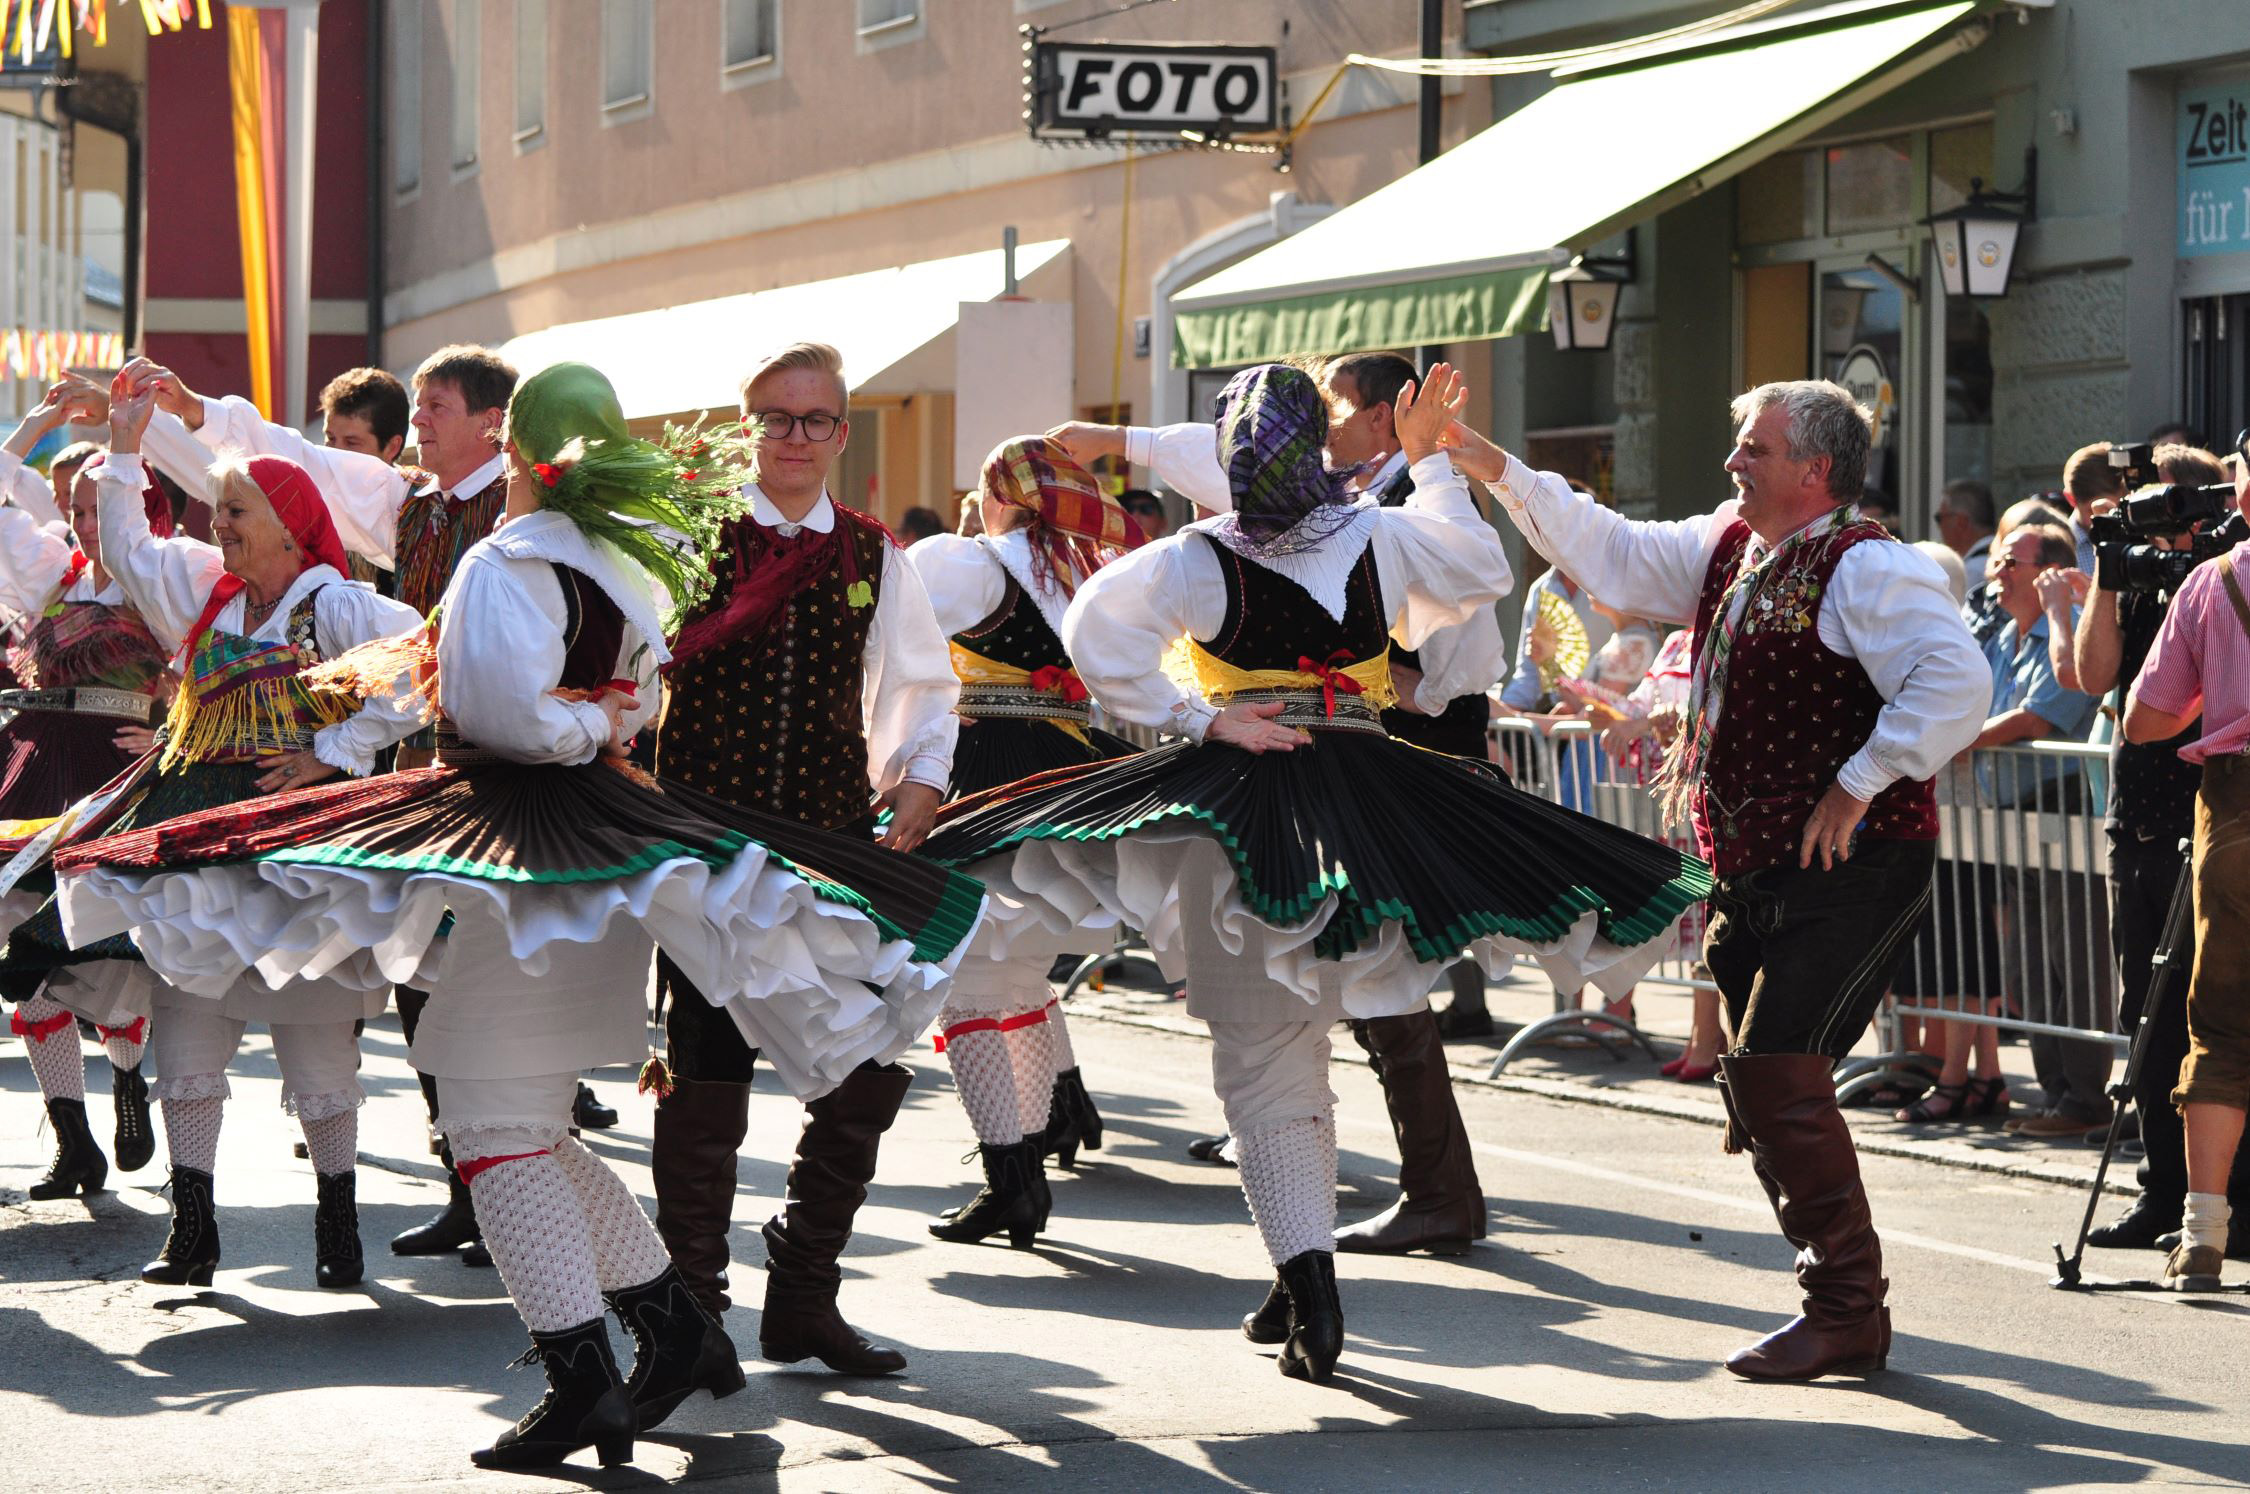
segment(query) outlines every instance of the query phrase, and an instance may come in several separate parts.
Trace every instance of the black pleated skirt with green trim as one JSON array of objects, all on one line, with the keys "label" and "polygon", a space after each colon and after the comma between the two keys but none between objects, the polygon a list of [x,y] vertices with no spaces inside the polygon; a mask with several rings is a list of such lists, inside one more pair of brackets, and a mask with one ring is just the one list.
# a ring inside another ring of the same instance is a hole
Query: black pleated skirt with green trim
[{"label": "black pleated skirt with green trim", "polygon": [[1336,905],[1312,946],[1322,958],[1340,958],[1372,942],[1386,923],[1398,923],[1419,961],[1447,961],[1482,940],[1527,948],[1556,944],[1589,912],[1601,938],[1623,950],[1657,939],[1711,887],[1711,871],[1692,855],[1519,791],[1486,766],[1365,732],[1324,729],[1297,751],[1254,754],[1224,745],[1177,742],[1110,762],[1058,769],[947,805],[921,853],[946,865],[968,867],[1032,840],[1098,841],[1187,829],[1214,839],[1225,849],[1245,905],[1275,929],[1299,929],[1333,896]]}]

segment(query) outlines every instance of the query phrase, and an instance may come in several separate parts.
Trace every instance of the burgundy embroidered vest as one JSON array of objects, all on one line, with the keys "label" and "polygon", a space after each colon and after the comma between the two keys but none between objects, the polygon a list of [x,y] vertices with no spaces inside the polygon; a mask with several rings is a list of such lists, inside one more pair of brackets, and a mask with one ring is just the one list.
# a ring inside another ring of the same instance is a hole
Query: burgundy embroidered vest
[{"label": "burgundy embroidered vest", "polygon": [[[1734,639],[1717,733],[1696,792],[1693,817],[1700,851],[1725,878],[1785,862],[1795,864],[1805,823],[1844,763],[1868,741],[1884,701],[1859,663],[1830,650],[1818,637],[1818,621],[1831,579],[1843,555],[1857,543],[1896,543],[1879,525],[1859,520],[1804,548],[1763,585]],[[1931,782],[1898,780],[1871,802],[1859,833],[1867,839],[1932,840],[1939,831]],[[1726,529],[1710,561],[1696,613],[1694,637],[1697,665],[1717,625],[1717,607],[1752,535],[1748,524],[1738,518]]]},{"label": "burgundy embroidered vest", "polygon": [[[870,815],[872,795],[862,702],[864,652],[879,599],[887,537],[872,521],[856,520],[839,507],[836,520],[842,541],[854,546],[857,572],[869,589],[867,605],[852,607],[840,565],[832,567],[785,604],[780,617],[762,637],[716,646],[680,665],[670,676],[671,697],[657,747],[661,774],[733,803],[835,830]],[[718,584],[703,609],[722,607],[734,581],[731,557],[718,567]]]}]

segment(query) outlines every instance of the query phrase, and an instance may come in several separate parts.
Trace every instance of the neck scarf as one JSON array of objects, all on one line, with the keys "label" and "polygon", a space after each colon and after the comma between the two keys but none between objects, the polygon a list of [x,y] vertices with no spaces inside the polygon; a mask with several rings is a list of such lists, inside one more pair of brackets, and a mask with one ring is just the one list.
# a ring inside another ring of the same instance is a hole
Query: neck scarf
[{"label": "neck scarf", "polygon": [[1685,824],[1692,809],[1693,791],[1707,765],[1722,709],[1733,645],[1765,582],[1785,568],[1787,562],[1805,549],[1835,534],[1857,518],[1856,504],[1843,504],[1757,555],[1746,542],[1732,579],[1719,599],[1711,621],[1712,634],[1693,673],[1685,722],[1666,756],[1654,784],[1667,825]]},{"label": "neck scarf", "polygon": [[1109,559],[1144,542],[1140,527],[1103,488],[1099,480],[1069,456],[1059,445],[1037,435],[1006,441],[989,455],[981,473],[980,496],[1037,516],[1027,535],[1036,570],[1044,570],[1065,596]]},{"label": "neck scarf", "polygon": [[854,530],[872,528],[889,536],[877,520],[831,502],[837,518],[826,533],[802,526],[788,536],[747,516],[737,521],[732,530],[733,569],[731,590],[721,604],[685,622],[673,644],[670,670],[711,649],[743,641],[753,644],[769,631],[788,602],[833,569],[840,567],[848,603],[855,608],[873,604],[872,589],[859,573]]},{"label": "neck scarf", "polygon": [[1265,364],[1245,370],[1230,380],[1215,402],[1219,460],[1228,477],[1234,507],[1210,532],[1229,548],[1254,560],[1311,549],[1352,522],[1355,499],[1346,486],[1359,469],[1338,473],[1325,469],[1323,451],[1328,431],[1328,407],[1311,377],[1287,365]]}]

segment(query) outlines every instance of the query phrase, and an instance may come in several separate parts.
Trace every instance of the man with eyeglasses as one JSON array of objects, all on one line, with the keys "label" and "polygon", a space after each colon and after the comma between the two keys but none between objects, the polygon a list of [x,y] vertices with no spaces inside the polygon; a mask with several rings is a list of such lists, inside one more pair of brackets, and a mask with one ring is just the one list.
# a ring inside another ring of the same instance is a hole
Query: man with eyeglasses
[{"label": "man with eyeglasses", "polygon": [[[880,809],[891,815],[881,843],[908,852],[925,838],[951,772],[959,690],[946,639],[919,579],[879,521],[833,502],[825,484],[850,435],[842,355],[825,344],[799,343],[765,360],[740,386],[742,418],[757,447],[752,513],[731,526],[732,563],[722,561],[712,595],[686,619],[675,642],[657,758],[663,775],[747,808],[798,819],[825,829],[874,835]],[[884,1375],[905,1367],[903,1354],[868,1342],[837,1312],[838,1259],[911,1078],[904,1065],[866,1064],[809,1106],[780,1211],[763,1228],[769,1258],[760,1350],[775,1363],[817,1358],[839,1374]],[[672,1085],[657,1104],[652,1161],[659,1230],[693,1294],[716,1315],[728,1308],[729,1230],[756,1053],[728,1014],[711,1005],[671,962],[659,959],[659,976],[668,991],[667,1046]]]}]

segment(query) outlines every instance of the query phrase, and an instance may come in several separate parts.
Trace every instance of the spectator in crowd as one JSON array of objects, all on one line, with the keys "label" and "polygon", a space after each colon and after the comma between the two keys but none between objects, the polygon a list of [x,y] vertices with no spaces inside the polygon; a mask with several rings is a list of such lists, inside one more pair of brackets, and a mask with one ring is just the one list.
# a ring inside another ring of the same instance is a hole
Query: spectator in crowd
[{"label": "spectator in crowd", "polygon": [[1589,650],[1598,651],[1608,640],[1614,626],[1596,610],[1590,595],[1558,567],[1550,567],[1527,585],[1524,591],[1523,620],[1515,668],[1500,691],[1500,702],[1518,715],[1537,711],[1550,692],[1542,677],[1545,660],[1534,646],[1534,620],[1539,616],[1539,596],[1550,593],[1560,596],[1573,610],[1586,630]]},{"label": "spectator in crowd", "polygon": [[[2170,1099],[2182,1110],[2188,1177],[2181,1229],[2166,1263],[2162,1284],[2176,1290],[2219,1291],[2223,1258],[2250,1256],[2250,1222],[2233,1204],[2250,1087],[2250,1039],[2244,949],[2250,942],[2250,868],[2244,864],[2250,838],[2245,747],[2250,744],[2250,601],[2245,601],[2250,546],[2237,546],[2230,554],[2199,566],[2182,585],[2130,690],[2122,726],[2128,741],[2151,744],[2195,732],[2180,754],[2200,768],[2192,858],[2197,949],[2185,1000],[2190,1045]],[[2236,510],[2250,516],[2250,453],[2237,450]]]},{"label": "spectator in crowd", "polygon": [[[1691,692],[1693,635],[1688,629],[1676,629],[1665,637],[1642,680],[1622,699],[1615,714],[1607,714],[1598,739],[1621,777],[1640,786],[1652,783],[1667,747],[1681,726]],[[1675,955],[1688,961],[1690,977],[1704,983],[1692,988],[1691,1027],[1683,1053],[1660,1068],[1663,1074],[1686,1083],[1705,1082],[1714,1076],[1723,1039],[1719,994],[1700,958],[1705,910],[1698,904],[1683,917],[1675,934]],[[1696,849],[1691,829],[1680,825],[1661,835],[1665,843],[1692,854]]]},{"label": "spectator in crowd", "polygon": [[980,496],[976,493],[970,493],[962,496],[959,502],[959,516],[954,533],[966,537],[972,537],[984,533]]},{"label": "spectator in crowd", "polygon": [[1862,516],[1880,525],[1895,536],[1899,534],[1899,517],[1895,501],[1886,490],[1871,484],[1864,489],[1858,505]]},{"label": "spectator in crowd", "polygon": [[[1892,984],[1897,1020],[1896,1050],[1929,1055],[1941,1063],[1937,1088],[1928,1090],[1918,1082],[1896,1081],[1868,1092],[1855,1103],[1878,1109],[1897,1107],[1893,1118],[1909,1124],[2005,1114],[2010,1104],[2006,1083],[1998,1072],[1996,1035],[1991,1030],[1923,1015],[1929,1009],[1965,1011],[2002,995],[1998,942],[1992,916],[1998,886],[1990,868],[1942,854],[1936,866],[1930,907],[1917,930],[1912,952]],[[1973,769],[1966,759],[1952,763],[1933,785],[1939,805],[1975,806],[1978,799]],[[1923,540],[1916,545],[1939,566],[1958,605],[1966,602],[1970,572],[1950,544]],[[1969,1070],[1973,1051],[1979,1065],[1974,1078]]]},{"label": "spectator in crowd", "polygon": [[[2062,1027],[2107,1028],[2112,994],[2105,904],[2065,871],[2014,867],[2001,874],[2001,944],[2009,980],[2030,1021]],[[2065,687],[2054,670],[2050,622],[2037,588],[2041,571],[2071,568],[2076,548],[2070,531],[2035,524],[2010,533],[2000,553],[2000,602],[2010,621],[1987,649],[1994,673],[1992,712],[1974,750],[2037,740],[2085,741],[2098,704],[2092,695]],[[2110,1105],[2105,1089],[2113,1054],[2105,1042],[2033,1034],[2028,1045],[2046,1104],[2040,1112],[2010,1123],[2010,1130],[2033,1137],[2076,1136],[2107,1121]],[[1979,779],[1988,801],[2004,808],[2071,811],[2084,803],[2086,783],[2069,757],[2001,754],[1980,764]],[[1980,1047],[1992,1041],[1988,1029],[1978,1035]]]},{"label": "spectator in crowd", "polygon": [[2176,445],[2199,450],[2207,447],[2203,435],[2193,427],[2181,421],[2170,421],[2156,427],[2147,438],[2147,442],[2153,447]]},{"label": "spectator in crowd", "polygon": [[1169,524],[1162,500],[1156,492],[1140,488],[1128,488],[1120,494],[1120,504],[1140,526],[1147,540],[1155,540],[1168,532]]},{"label": "spectator in crowd", "polygon": [[[2112,743],[2105,818],[2112,943],[2122,974],[2120,1023],[2127,1033],[2138,1029],[2156,950],[2175,885],[2186,863],[2180,844],[2190,836],[2201,769],[2178,754],[2202,734],[2197,720],[2170,739],[2146,744],[2120,738]],[[2176,999],[2159,1007],[2132,1098],[2140,1119],[2143,1158],[2138,1171],[2139,1195],[2122,1216],[2088,1234],[2089,1244],[2110,1248],[2149,1248],[2180,1225],[2188,1183],[2184,1129],[2170,1096],[2189,1046],[2185,1002]],[[2055,631],[2056,674],[2063,684],[2101,696],[2138,675],[2170,607],[2169,594],[2108,591],[2082,571],[2043,573],[2039,588],[2052,625],[2083,602],[2074,631]],[[2154,451],[2160,478],[2165,482],[2200,486],[2228,480],[2217,456],[2191,447],[2165,444]],[[2250,1202],[2250,1170],[2239,1166],[2229,1192],[2238,1206]],[[2192,537],[2184,534],[2153,539],[2163,548],[2186,548]],[[2194,957],[2192,924],[2187,947],[2174,952],[2183,969]]]},{"label": "spectator in crowd", "polygon": [[901,547],[908,547],[921,540],[947,532],[941,516],[933,509],[923,506],[915,506],[908,509],[902,517],[895,534]]},{"label": "spectator in crowd", "polygon": [[2112,447],[2109,442],[2095,442],[2074,452],[2063,467],[2064,490],[2071,509],[2071,531],[2077,554],[2076,569],[2090,575],[2094,568],[2093,545],[2089,526],[2093,518],[2112,511],[2126,492],[2123,474],[2108,463]]},{"label": "spectator in crowd", "polygon": [[1934,518],[1940,539],[1973,575],[1981,576],[1987,555],[1993,543],[1997,514],[1990,486],[1974,479],[1956,479],[1946,484]]}]

